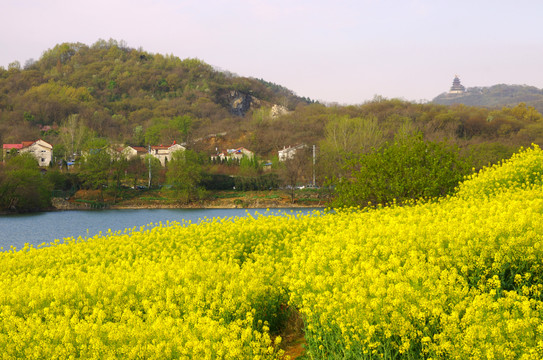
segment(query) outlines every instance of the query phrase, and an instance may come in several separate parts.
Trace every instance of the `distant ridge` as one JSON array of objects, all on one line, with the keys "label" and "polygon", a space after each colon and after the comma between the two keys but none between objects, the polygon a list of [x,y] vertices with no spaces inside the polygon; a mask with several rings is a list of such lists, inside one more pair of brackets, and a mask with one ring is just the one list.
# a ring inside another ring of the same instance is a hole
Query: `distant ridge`
[{"label": "distant ridge", "polygon": [[543,89],[539,89],[533,86],[523,85],[515,85],[499,84],[488,87],[475,87],[467,88],[464,92],[458,93],[453,93],[449,92],[443,93],[433,99],[432,103],[445,105],[462,104],[470,106],[479,106],[491,108],[500,108],[506,106],[514,106],[519,103],[523,102],[530,106],[532,106],[543,114]]}]

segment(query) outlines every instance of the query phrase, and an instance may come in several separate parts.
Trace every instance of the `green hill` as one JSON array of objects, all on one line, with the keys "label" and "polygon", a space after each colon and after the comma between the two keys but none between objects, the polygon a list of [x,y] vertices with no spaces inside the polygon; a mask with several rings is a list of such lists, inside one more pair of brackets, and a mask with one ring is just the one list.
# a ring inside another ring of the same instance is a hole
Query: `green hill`
[{"label": "green hill", "polygon": [[309,99],[301,98],[282,86],[258,79],[237,76],[227,72],[218,70],[198,59],[180,59],[172,55],[152,54],[140,49],[129,48],[121,42],[100,40],[90,46],[79,43],[63,43],[45,51],[38,61],[28,61],[23,68],[16,62],[11,64],[8,69],[0,68],[0,142],[20,141],[27,138],[31,139],[43,135],[40,130],[57,127],[72,114],[77,114],[84,124],[97,134],[115,141],[141,145],[144,141],[145,131],[154,127],[167,134],[159,135],[157,141],[169,141],[172,134],[162,126],[175,116],[183,116],[190,121],[191,134],[195,137],[206,136],[211,129],[216,133],[232,129],[232,125],[242,122],[247,113],[256,108],[278,104],[287,110],[293,110],[299,103],[310,103]]},{"label": "green hill", "polygon": [[0,143],[14,143],[41,138],[55,146],[56,156],[63,157],[79,138],[80,148],[85,139],[101,138],[111,144],[126,144],[135,146],[186,142],[191,149],[212,154],[219,150],[244,146],[264,159],[271,159],[284,147],[298,144],[317,145],[317,157],[328,174],[334,174],[343,154],[366,151],[386,141],[392,141],[398,131],[421,132],[427,140],[436,141],[446,139],[464,148],[482,146],[494,154],[489,158],[482,149],[476,151],[483,163],[509,155],[520,146],[528,146],[533,142],[543,144],[543,120],[538,111],[543,113],[543,91],[534,87],[502,85],[485,88],[471,88],[459,95],[443,94],[429,103],[423,104],[379,97],[362,104],[345,106],[326,106],[297,95],[285,87],[261,79],[239,76],[216,68],[198,59],[181,59],[172,55],[153,54],[140,49],[129,48],[123,42],[100,40],[90,46],[80,43],[63,43],[45,51],[37,61],[27,61],[23,67],[15,61],[6,69],[0,67]]},{"label": "green hill", "polygon": [[432,100],[433,103],[445,105],[462,104],[470,106],[477,106],[493,108],[499,108],[505,106],[514,106],[522,102],[532,106],[540,112],[543,112],[543,90],[532,86],[522,85],[512,85],[501,84],[488,87],[475,87],[467,88],[464,93],[458,94],[443,93]]}]

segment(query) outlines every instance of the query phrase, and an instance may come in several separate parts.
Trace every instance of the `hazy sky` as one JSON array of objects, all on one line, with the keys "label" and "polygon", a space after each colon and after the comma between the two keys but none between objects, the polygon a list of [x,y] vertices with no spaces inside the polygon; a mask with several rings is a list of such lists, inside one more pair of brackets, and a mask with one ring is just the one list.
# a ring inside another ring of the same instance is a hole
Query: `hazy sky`
[{"label": "hazy sky", "polygon": [[543,1],[539,0],[443,0],[152,0],[0,0],[0,65],[6,68],[10,62],[17,60],[23,65],[30,58],[38,60],[44,51],[64,42],[79,42],[90,45],[100,39],[124,40],[129,47],[140,48],[151,53],[172,54],[181,58],[198,58],[209,64],[242,76],[260,78],[285,86],[299,95],[322,101],[344,104],[358,104],[379,95],[389,98],[397,97],[415,101],[428,100],[449,89],[456,73],[466,87],[500,84],[525,84],[543,88]]}]

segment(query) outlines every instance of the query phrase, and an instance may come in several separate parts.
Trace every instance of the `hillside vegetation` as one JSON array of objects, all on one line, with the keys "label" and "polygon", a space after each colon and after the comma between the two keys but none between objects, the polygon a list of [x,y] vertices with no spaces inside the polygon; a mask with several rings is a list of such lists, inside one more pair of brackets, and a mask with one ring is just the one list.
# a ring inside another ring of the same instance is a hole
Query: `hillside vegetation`
[{"label": "hillside vegetation", "polygon": [[446,105],[461,104],[472,106],[486,107],[493,108],[507,106],[514,106],[519,103],[523,102],[530,106],[532,106],[540,112],[543,112],[543,90],[532,86],[522,85],[512,85],[500,84],[488,87],[473,87],[467,88],[465,93],[459,94],[453,94],[445,93],[438,96],[432,100],[433,103]]},{"label": "hillside vegetation", "polygon": [[[0,143],[11,143],[42,138],[57,147],[57,156],[62,157],[67,147],[66,133],[74,132],[70,119],[76,116],[86,138],[97,137],[106,139],[111,144],[154,145],[187,142],[191,148],[212,153],[226,148],[243,146],[268,159],[285,146],[302,143],[318,145],[326,153],[340,149],[345,152],[366,150],[384,140],[391,140],[400,129],[422,131],[426,139],[453,141],[463,148],[484,143],[500,144],[514,149],[543,141],[543,132],[537,106],[530,102],[543,95],[536,88],[499,86],[472,90],[481,94],[498,94],[503,101],[469,103],[465,105],[445,106],[433,103],[417,104],[395,99],[389,100],[378,96],[363,104],[344,106],[318,104],[279,85],[260,79],[242,77],[218,70],[198,59],[180,59],[171,55],[152,54],[140,49],[129,48],[123,42],[100,40],[90,46],[79,43],[63,43],[45,51],[38,60],[29,60],[22,66],[16,61],[6,69],[0,67]],[[376,129],[365,125],[374,120],[380,139],[369,133]],[[531,94],[529,99],[518,94]]]},{"label": "hillside vegetation", "polygon": [[[491,91],[481,90],[481,94],[497,92],[509,105],[496,102],[486,107],[457,104],[416,103],[379,97],[361,104],[344,106],[316,103],[281,86],[259,79],[241,77],[218,70],[198,59],[182,59],[169,55],[153,54],[126,46],[123,42],[98,40],[95,44],[65,43],[48,50],[36,61],[27,61],[22,68],[16,61],[6,69],[0,68],[0,143],[19,143],[40,138],[53,145],[54,162],[41,184],[25,183],[20,186],[19,170],[37,172],[26,162],[10,162],[13,152],[7,153],[0,168],[0,210],[19,211],[35,210],[51,202],[46,198],[38,204],[25,201],[26,194],[36,193],[36,189],[26,189],[40,184],[39,194],[51,188],[58,192],[79,189],[100,190],[100,199],[112,198],[114,204],[123,194],[122,189],[150,186],[155,189],[165,185],[173,189],[181,204],[205,200],[211,190],[267,190],[281,188],[290,189],[291,202],[296,202],[294,188],[310,184],[350,192],[339,202],[352,205],[386,203],[450,194],[460,179],[472,169],[476,170],[509,157],[520,148],[543,143],[543,115],[529,102],[520,102],[519,90],[536,94],[528,86],[510,93],[510,87],[497,86]],[[182,142],[187,148],[185,155],[162,166],[155,161],[143,161],[138,157],[128,162],[113,153],[124,146],[169,145]],[[212,161],[210,157],[226,149],[248,148],[255,156],[250,159]],[[295,145],[299,149],[295,157],[286,162],[279,162],[278,150]],[[68,170],[66,164],[75,160],[75,164]],[[347,189],[351,184],[363,187]],[[405,143],[402,139],[417,139]],[[370,172],[372,181],[366,181]]]},{"label": "hillside vegetation", "polygon": [[542,259],[543,205],[542,173],[543,153],[538,146],[523,151],[503,164],[484,169],[461,184],[456,195],[413,206],[320,213],[309,216],[294,215],[206,221],[200,224],[170,223],[96,236],[90,239],[66,239],[38,249],[29,246],[0,253],[0,348],[5,359],[77,358],[170,359],[282,359],[282,336],[292,317],[302,318],[307,356],[313,359],[471,359],[541,359],[543,335]]},{"label": "hillside vegetation", "polygon": [[[39,60],[27,62],[23,69],[17,62],[10,64],[9,68],[0,70],[0,133],[4,142],[16,141],[20,138],[36,138],[43,126],[59,125],[72,114],[78,114],[86,126],[101,136],[119,142],[126,142],[141,146],[145,141],[145,132],[153,127],[162,133],[154,140],[167,143],[172,140],[168,137],[168,121],[177,116],[188,116],[191,120],[191,132],[196,136],[210,130],[210,123],[214,132],[221,132],[234,127],[249,110],[256,106],[279,104],[292,111],[298,104],[310,101],[296,96],[286,88],[261,80],[236,76],[227,72],[219,71],[197,59],[182,59],[169,55],[154,54],[128,47],[121,42],[100,40],[90,46],[79,43],[62,43],[44,52]],[[189,133],[176,135],[188,137]]]}]

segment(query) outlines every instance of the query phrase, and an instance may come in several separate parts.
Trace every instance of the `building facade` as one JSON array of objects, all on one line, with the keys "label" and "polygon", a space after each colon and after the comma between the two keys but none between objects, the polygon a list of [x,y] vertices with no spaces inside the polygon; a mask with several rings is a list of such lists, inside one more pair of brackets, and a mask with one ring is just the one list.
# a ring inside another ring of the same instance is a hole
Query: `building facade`
[{"label": "building facade", "polygon": [[52,161],[53,157],[53,146],[41,139],[36,140],[38,141],[24,141],[19,144],[3,144],[3,156],[4,162],[10,156],[15,154],[30,153],[35,157],[38,162],[39,166],[46,167],[50,165]]},{"label": "building facade", "polygon": [[278,157],[279,161],[283,162],[294,158],[294,156],[298,150],[300,150],[306,147],[308,147],[304,144],[300,144],[298,145],[285,147],[281,150],[278,151]]}]

